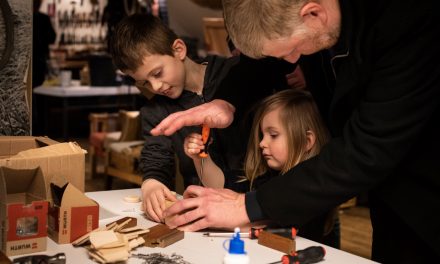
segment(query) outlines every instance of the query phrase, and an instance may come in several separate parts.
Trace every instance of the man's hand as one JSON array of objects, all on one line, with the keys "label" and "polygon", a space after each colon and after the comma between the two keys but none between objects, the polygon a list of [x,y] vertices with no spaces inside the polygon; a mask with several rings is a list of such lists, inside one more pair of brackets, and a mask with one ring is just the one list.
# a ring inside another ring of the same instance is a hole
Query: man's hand
[{"label": "man's hand", "polygon": [[158,181],[154,179],[146,179],[143,183],[141,188],[143,200],[142,205],[147,218],[153,221],[158,222],[164,222],[163,212],[166,208],[165,200],[177,201],[175,196],[165,185]]},{"label": "man's hand", "polygon": [[237,193],[227,189],[214,189],[197,186],[189,186],[184,194],[184,199],[176,203],[164,212],[165,222],[170,228],[178,228],[185,231],[195,231],[209,227],[234,229],[232,228],[243,226],[250,222],[246,212],[245,203],[245,195]]},{"label": "man's hand", "polygon": [[185,111],[176,112],[163,119],[156,127],[151,130],[151,134],[155,136],[162,135],[168,136],[185,126],[190,126],[206,124],[211,128],[224,128],[229,126],[232,122],[235,109],[231,104],[223,100],[216,99],[210,102],[189,109]]}]

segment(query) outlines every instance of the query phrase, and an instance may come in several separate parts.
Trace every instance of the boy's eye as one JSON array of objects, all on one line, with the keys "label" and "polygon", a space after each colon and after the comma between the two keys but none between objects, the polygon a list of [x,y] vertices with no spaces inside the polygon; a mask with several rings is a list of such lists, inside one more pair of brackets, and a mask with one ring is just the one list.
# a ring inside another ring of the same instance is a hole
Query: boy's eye
[{"label": "boy's eye", "polygon": [[159,71],[157,73],[156,71],[153,75],[153,77],[157,77],[156,78],[161,76],[161,73],[163,72]]}]

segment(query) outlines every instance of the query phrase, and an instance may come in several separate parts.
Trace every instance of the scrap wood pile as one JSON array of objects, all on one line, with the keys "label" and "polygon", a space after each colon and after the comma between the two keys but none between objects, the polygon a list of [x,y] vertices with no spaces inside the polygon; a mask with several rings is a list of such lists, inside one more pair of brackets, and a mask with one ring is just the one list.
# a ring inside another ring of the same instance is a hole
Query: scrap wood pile
[{"label": "scrap wood pile", "polygon": [[88,251],[91,258],[100,263],[109,263],[128,260],[131,255],[132,248],[133,249],[140,246],[155,247],[165,247],[184,238],[184,232],[174,229],[169,229],[166,225],[160,224],[148,229],[141,228],[137,226],[137,218],[125,217],[124,218],[97,229],[79,238],[72,243],[75,246],[84,246]]}]

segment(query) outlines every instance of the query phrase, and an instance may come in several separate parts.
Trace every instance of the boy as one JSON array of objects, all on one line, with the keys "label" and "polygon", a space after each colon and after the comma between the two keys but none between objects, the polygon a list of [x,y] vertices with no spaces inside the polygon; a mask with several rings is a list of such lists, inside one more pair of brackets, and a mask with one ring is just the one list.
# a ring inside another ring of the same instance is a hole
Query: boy
[{"label": "boy", "polygon": [[[249,95],[249,102],[254,102],[272,93],[272,89],[283,89],[287,87],[285,75],[292,71],[292,65],[276,60],[255,61],[248,58],[235,57],[228,59],[214,56],[208,57],[205,63],[197,64],[186,56],[187,49],[184,42],[157,18],[149,15],[137,15],[124,18],[116,27],[110,48],[116,67],[136,80],[136,86],[156,94],[141,110],[143,134],[145,139],[145,144],[141,154],[140,167],[144,181],[141,187],[145,212],[148,218],[157,222],[161,222],[166,198],[174,202],[175,198],[170,191],[175,171],[175,153],[179,159],[179,168],[184,180],[184,185],[198,184],[199,180],[191,159],[186,156],[183,149],[183,141],[188,134],[201,131],[199,126],[186,127],[172,136],[152,137],[149,131],[153,128],[164,118],[172,113],[188,109],[214,99],[217,92],[224,86],[226,90],[240,89],[243,85],[255,86],[257,92]],[[243,160],[246,146],[246,140],[241,143],[242,150],[236,146],[237,137],[231,138],[230,134],[234,135],[238,130],[228,130],[215,132],[216,139],[211,153],[224,170],[239,168],[236,160]],[[267,63],[271,63],[271,67],[267,67]]]}]

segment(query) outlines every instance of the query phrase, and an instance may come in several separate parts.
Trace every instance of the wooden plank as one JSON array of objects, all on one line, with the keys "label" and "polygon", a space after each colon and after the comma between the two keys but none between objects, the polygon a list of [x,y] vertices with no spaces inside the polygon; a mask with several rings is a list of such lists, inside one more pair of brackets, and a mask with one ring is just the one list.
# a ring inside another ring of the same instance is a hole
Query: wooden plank
[{"label": "wooden plank", "polygon": [[144,238],[145,242],[145,246],[150,247],[161,247],[163,248],[176,242],[183,239],[184,237],[184,232],[176,229],[171,229],[167,226],[163,224],[159,224],[151,228],[149,228],[149,232],[143,235],[142,237]]},{"label": "wooden plank", "polygon": [[262,230],[258,238],[258,244],[277,250],[287,254],[291,254],[295,252],[296,250],[296,243],[294,239],[289,238],[285,237]]}]

